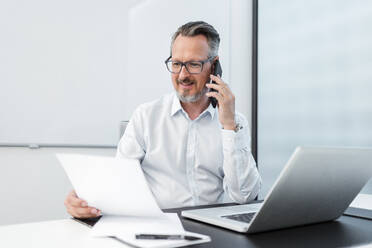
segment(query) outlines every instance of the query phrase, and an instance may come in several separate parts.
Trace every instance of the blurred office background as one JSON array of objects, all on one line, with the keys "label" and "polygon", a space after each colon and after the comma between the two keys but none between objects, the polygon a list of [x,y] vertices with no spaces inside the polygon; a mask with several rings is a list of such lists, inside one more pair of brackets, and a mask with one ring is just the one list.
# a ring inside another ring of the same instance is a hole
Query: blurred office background
[{"label": "blurred office background", "polygon": [[[259,19],[258,34],[258,164],[264,183],[260,199],[266,195],[297,145],[351,146],[372,146],[372,103],[371,99],[372,85],[372,2],[361,0],[316,0],[312,1],[300,0],[259,0],[258,15]],[[363,193],[372,193],[372,181],[363,189]]]}]

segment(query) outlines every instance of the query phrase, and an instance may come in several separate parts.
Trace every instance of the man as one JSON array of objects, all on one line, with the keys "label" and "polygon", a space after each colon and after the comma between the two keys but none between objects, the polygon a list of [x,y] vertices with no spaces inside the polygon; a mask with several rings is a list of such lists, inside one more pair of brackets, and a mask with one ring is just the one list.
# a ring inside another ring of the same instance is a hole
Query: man
[{"label": "man", "polygon": [[[245,203],[256,198],[261,185],[261,179],[250,151],[250,140],[248,124],[244,116],[235,112],[235,97],[226,83],[219,77],[211,75],[215,63],[218,59],[219,35],[212,26],[204,22],[189,22],[178,29],[172,38],[171,49],[171,55],[166,61],[167,68],[170,72],[175,93],[163,97],[153,102],[142,104],[136,109],[118,146],[117,157],[127,157],[139,160],[150,188],[161,208],[167,208],[218,203],[232,200],[239,203]],[[98,216],[101,212],[81,199],[72,191],[66,199],[65,203],[67,210],[72,216],[81,218]],[[215,97],[218,101],[217,108],[213,108],[209,97]],[[214,80],[217,84],[211,84],[209,80]],[[218,92],[208,92],[213,88]]]}]

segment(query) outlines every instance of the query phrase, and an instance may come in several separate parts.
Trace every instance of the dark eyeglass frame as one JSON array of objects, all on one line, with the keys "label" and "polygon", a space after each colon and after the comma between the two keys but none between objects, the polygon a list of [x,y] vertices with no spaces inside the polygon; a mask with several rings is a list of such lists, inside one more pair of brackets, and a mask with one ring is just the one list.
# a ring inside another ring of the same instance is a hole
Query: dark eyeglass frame
[{"label": "dark eyeglass frame", "polygon": [[[172,74],[177,74],[181,72],[182,71],[182,67],[185,67],[188,73],[193,74],[198,74],[202,72],[204,67],[204,64],[214,59],[216,57],[210,57],[205,60],[199,61],[192,61],[184,62],[176,61],[181,64],[181,66],[179,72],[172,72],[168,66],[168,62],[173,62],[171,61],[172,55],[170,55],[165,61],[166,66],[169,72],[174,73]],[[196,62],[201,63],[201,68],[200,72],[194,73],[196,72],[190,72],[187,66],[187,64],[194,63]]]}]

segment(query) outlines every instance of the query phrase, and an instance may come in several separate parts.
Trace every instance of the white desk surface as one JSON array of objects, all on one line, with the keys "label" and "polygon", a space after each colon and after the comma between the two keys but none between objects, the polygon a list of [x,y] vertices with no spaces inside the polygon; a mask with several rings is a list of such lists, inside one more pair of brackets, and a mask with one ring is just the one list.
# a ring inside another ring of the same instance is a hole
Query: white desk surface
[{"label": "white desk surface", "polygon": [[117,247],[124,248],[128,246],[112,238],[94,238],[89,236],[90,228],[71,219],[64,219],[62,220],[48,221],[23,224],[0,226],[0,247],[8,248],[17,247],[24,247],[31,248],[35,247],[40,248],[48,247],[59,248],[72,248],[76,247],[83,248],[91,248],[106,247],[115,248]]}]

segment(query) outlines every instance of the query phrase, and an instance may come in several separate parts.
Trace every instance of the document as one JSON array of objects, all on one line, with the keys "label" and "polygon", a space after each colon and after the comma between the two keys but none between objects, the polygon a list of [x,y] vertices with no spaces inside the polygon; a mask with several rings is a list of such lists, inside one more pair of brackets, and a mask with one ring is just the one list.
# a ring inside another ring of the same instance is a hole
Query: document
[{"label": "document", "polygon": [[[202,243],[211,241],[209,236],[185,231],[179,218],[176,213],[165,213],[163,217],[142,217],[120,216],[104,216],[92,227],[91,235],[95,237],[109,236],[113,236],[120,241],[126,244],[138,247],[176,247],[185,246]],[[197,239],[191,240],[179,239],[175,240],[167,239],[137,239],[136,236],[141,234],[154,235],[172,235],[191,236]]]},{"label": "document", "polygon": [[[157,204],[149,188],[141,167],[138,161],[129,159],[82,155],[76,154],[57,154],[56,156],[62,165],[74,188],[79,198],[84,199],[89,205],[102,211],[102,217],[93,227],[91,231],[91,236],[97,237],[114,237],[119,241],[125,244],[138,247],[177,247],[209,242],[211,237],[185,231],[177,214],[173,214],[163,213]],[[186,240],[184,236],[191,237],[192,240]],[[157,237],[153,239],[150,237]]]},{"label": "document", "polygon": [[358,194],[357,196],[346,210],[345,209],[344,215],[346,215],[360,217],[368,219],[372,219],[372,195],[366,194]]},{"label": "document", "polygon": [[76,154],[57,154],[56,156],[62,165],[74,188],[79,198],[83,199],[91,206],[101,210],[103,215],[136,216],[141,216],[162,217],[164,214],[159,207],[148,186],[139,162],[138,160],[116,158],[100,156],[92,156]]},{"label": "document", "polygon": [[124,236],[134,238],[136,234],[157,234],[180,235],[184,235],[185,231],[183,227],[181,222],[178,217],[176,213],[164,213],[164,217],[155,217],[121,216],[115,216],[103,215],[99,221],[93,226],[91,234],[93,236]]},{"label": "document", "polygon": [[358,194],[357,196],[350,205],[350,207],[359,208],[363,209],[372,210],[372,195],[368,194]]},{"label": "document", "polygon": [[121,236],[117,236],[116,239],[126,244],[128,244],[132,246],[132,247],[151,248],[170,248],[187,246],[188,247],[192,245],[210,242],[211,240],[209,236],[191,232],[185,232],[185,235],[187,235],[199,238],[200,239],[194,240],[140,240]]}]

